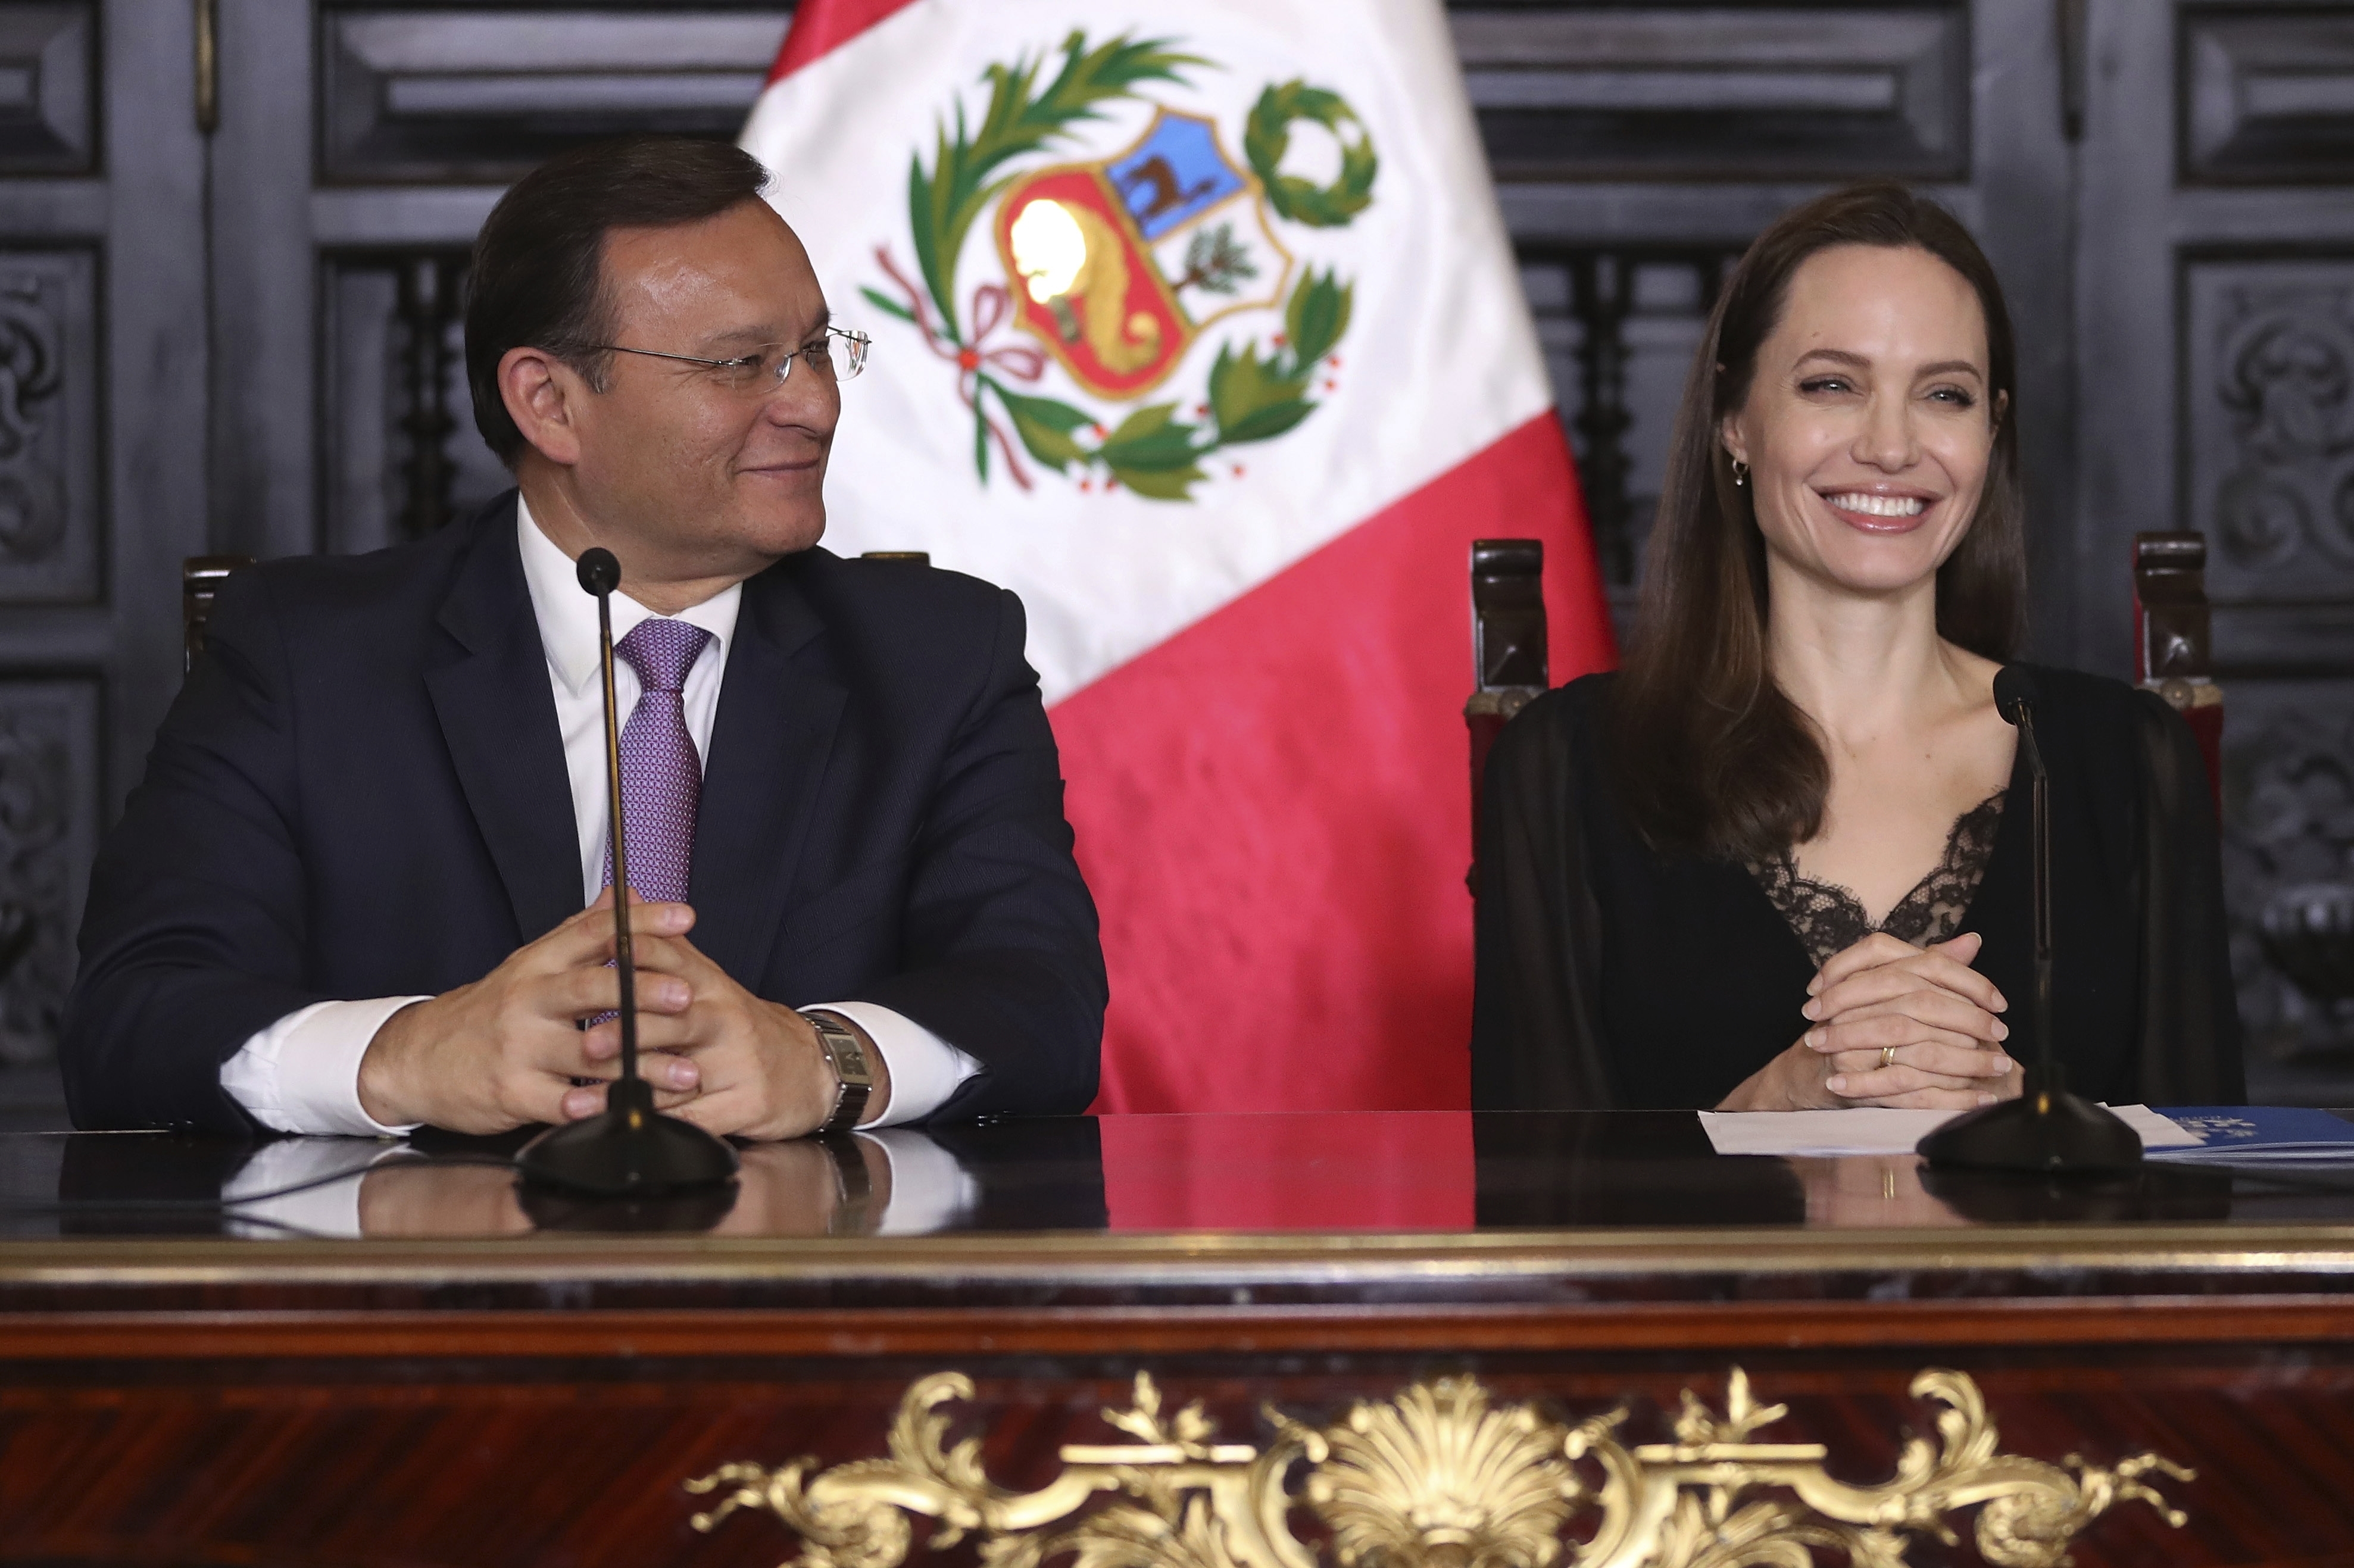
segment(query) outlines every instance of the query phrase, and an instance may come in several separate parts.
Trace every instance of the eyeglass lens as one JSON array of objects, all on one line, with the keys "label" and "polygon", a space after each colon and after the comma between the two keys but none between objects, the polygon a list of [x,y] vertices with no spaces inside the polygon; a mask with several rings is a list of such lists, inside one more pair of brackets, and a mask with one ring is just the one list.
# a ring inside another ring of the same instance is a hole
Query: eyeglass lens
[{"label": "eyeglass lens", "polygon": [[806,362],[810,369],[821,376],[839,380],[853,379],[864,366],[866,345],[865,339],[834,333],[794,350],[772,349],[762,359],[765,378],[773,384],[787,380],[796,360]]}]

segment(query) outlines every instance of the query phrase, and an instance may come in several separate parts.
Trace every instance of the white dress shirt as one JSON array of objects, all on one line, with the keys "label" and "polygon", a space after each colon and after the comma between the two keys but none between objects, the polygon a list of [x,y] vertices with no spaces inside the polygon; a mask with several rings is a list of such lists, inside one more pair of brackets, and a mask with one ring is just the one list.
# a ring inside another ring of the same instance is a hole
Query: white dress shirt
[{"label": "white dress shirt", "polygon": [[[396,1012],[424,996],[319,1002],[289,1014],[252,1036],[220,1069],[222,1087],[264,1126],[284,1132],[385,1136],[411,1130],[378,1123],[363,1108],[358,1093],[359,1063],[377,1030]],[[584,905],[602,891],[609,820],[596,600],[579,588],[574,561],[543,534],[519,495],[516,525],[524,571],[546,656],[578,832]],[[888,1128],[930,1114],[980,1068],[978,1062],[894,1010],[864,1001],[812,1002],[853,1020],[871,1037],[890,1075],[892,1093],[886,1112],[865,1125]],[[740,583],[674,616],[712,634],[682,684],[684,715],[699,758],[706,758],[742,593]],[[617,720],[625,726],[641,695],[641,683],[627,661],[615,660]],[[654,612],[618,591],[610,599],[615,642]]]}]

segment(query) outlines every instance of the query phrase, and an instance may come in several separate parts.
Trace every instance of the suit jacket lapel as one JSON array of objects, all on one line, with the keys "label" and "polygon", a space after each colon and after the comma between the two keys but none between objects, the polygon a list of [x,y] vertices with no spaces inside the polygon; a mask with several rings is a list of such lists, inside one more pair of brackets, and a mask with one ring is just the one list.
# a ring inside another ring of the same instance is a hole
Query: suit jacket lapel
[{"label": "suit jacket lapel", "polygon": [[515,510],[511,503],[494,509],[475,525],[482,531],[440,611],[440,623],[457,644],[450,662],[428,670],[425,679],[461,785],[507,894],[524,941],[532,941],[582,907],[579,853],[568,777],[546,662],[514,537]]},{"label": "suit jacket lapel", "polygon": [[819,633],[822,625],[783,565],[747,581],[709,747],[690,877],[690,898],[699,916],[693,941],[746,989],[756,990],[777,937],[788,890],[809,834],[820,788],[846,699],[844,688],[793,655]]}]

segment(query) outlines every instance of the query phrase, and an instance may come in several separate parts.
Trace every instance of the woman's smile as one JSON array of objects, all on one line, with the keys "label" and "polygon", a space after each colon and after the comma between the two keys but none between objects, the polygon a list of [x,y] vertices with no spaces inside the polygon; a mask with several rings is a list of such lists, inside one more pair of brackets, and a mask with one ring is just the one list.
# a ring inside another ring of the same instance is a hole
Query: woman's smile
[{"label": "woman's smile", "polygon": [[1863,533],[1886,535],[1912,533],[1928,521],[1935,509],[1935,499],[1920,493],[1894,493],[1868,490],[1818,492],[1831,513],[1841,522]]}]

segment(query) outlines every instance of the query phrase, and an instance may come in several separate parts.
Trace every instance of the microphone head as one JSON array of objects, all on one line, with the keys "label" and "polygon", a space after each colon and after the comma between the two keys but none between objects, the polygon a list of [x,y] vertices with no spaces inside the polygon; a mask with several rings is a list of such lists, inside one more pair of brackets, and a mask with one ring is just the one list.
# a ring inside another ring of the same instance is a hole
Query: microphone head
[{"label": "microphone head", "polygon": [[2033,706],[2040,699],[2040,685],[2033,674],[2021,665],[2007,665],[1997,673],[1993,683],[1993,694],[2000,715],[2008,722],[2015,726],[2020,723],[2022,712]]},{"label": "microphone head", "polygon": [[620,564],[611,552],[601,547],[592,547],[581,553],[577,563],[578,578],[584,591],[600,598],[611,593],[620,586],[621,576]]}]

